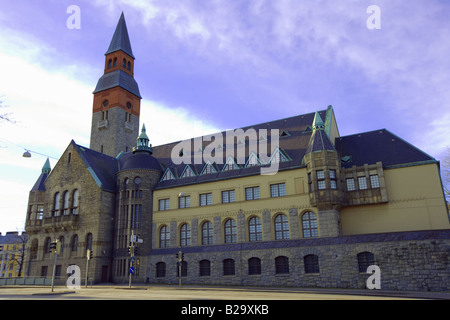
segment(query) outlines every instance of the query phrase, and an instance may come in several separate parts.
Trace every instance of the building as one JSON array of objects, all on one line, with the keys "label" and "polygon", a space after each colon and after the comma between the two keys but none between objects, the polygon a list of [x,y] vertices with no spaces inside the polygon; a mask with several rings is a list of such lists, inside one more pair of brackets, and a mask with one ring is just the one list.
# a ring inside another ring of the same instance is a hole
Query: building
[{"label": "building", "polygon": [[22,268],[24,255],[25,251],[25,245],[28,238],[26,233],[19,234],[18,232],[7,232],[4,236],[0,234],[0,278],[12,278],[19,277],[23,276]]},{"label": "building", "polygon": [[[54,239],[62,244],[56,271],[61,277],[69,265],[86,266],[87,250],[92,250],[94,256],[90,261],[89,278],[97,282],[128,283],[130,266],[134,267],[133,281],[144,283],[177,283],[180,270],[183,283],[197,284],[366,288],[368,266],[375,265],[381,269],[381,288],[397,290],[450,290],[449,265],[450,223],[439,171],[439,162],[386,129],[341,137],[332,106],[310,113],[165,145],[152,147],[144,125],[139,127],[140,103],[141,97],[134,76],[134,58],[125,21],[122,13],[105,57],[105,71],[95,87],[90,148],[80,146],[72,140],[53,169],[46,163],[29,196],[26,230],[29,235],[26,272],[30,276],[49,276],[54,262],[48,248]],[[132,242],[135,248],[132,266],[129,251]],[[176,256],[181,250],[184,259],[180,266]],[[135,235],[141,240],[131,242]]]}]

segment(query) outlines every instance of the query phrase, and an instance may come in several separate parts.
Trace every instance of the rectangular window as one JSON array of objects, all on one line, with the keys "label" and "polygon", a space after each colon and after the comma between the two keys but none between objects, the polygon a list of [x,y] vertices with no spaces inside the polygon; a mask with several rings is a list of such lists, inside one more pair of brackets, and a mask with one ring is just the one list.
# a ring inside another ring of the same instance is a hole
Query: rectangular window
[{"label": "rectangular window", "polygon": [[336,171],[337,170],[329,170],[330,180],[330,185],[331,189],[337,189]]},{"label": "rectangular window", "polygon": [[371,187],[374,188],[379,188],[380,186],[379,182],[379,178],[378,175],[371,175],[370,178]]},{"label": "rectangular window", "polygon": [[165,211],[170,209],[170,199],[160,199],[159,202],[159,211]]},{"label": "rectangular window", "polygon": [[355,185],[355,180],[352,178],[348,178],[347,180],[346,178],[347,189],[348,191],[352,191],[356,190]]},{"label": "rectangular window", "polygon": [[37,214],[36,219],[38,220],[42,220],[44,215],[44,206],[42,205],[38,205],[37,208]]},{"label": "rectangular window", "polygon": [[367,183],[366,177],[365,176],[363,177],[358,177],[358,181],[359,187],[360,190],[364,190],[368,188]]},{"label": "rectangular window", "polygon": [[318,186],[318,190],[323,190],[327,187],[326,186],[324,178],[325,180],[325,175],[323,170],[319,170],[321,171],[317,171],[316,174]]},{"label": "rectangular window", "polygon": [[230,190],[226,191],[222,191],[222,203],[228,203],[235,202],[235,190]]},{"label": "rectangular window", "polygon": [[212,193],[207,193],[205,194],[200,194],[200,206],[204,206],[211,205],[212,203]]},{"label": "rectangular window", "polygon": [[248,187],[250,188],[246,188],[245,191],[246,200],[253,200],[260,199],[260,192],[259,187]]},{"label": "rectangular window", "polygon": [[180,209],[185,208],[190,208],[191,198],[190,196],[181,196],[183,197],[179,197],[179,207]]},{"label": "rectangular window", "polygon": [[285,196],[286,194],[286,190],[285,183],[279,183],[281,184],[276,184],[270,185],[271,197],[278,197]]}]

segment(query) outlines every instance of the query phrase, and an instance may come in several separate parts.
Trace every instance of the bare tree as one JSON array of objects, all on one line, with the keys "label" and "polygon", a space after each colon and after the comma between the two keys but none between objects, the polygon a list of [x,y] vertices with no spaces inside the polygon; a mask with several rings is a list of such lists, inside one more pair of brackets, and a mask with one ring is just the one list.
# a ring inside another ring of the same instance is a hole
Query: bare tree
[{"label": "bare tree", "polygon": [[[15,121],[14,120],[10,118],[11,114],[12,113],[0,112],[0,123],[3,122],[15,123]],[[4,105],[4,102],[2,101],[0,101],[0,109],[6,108],[9,106]]]}]

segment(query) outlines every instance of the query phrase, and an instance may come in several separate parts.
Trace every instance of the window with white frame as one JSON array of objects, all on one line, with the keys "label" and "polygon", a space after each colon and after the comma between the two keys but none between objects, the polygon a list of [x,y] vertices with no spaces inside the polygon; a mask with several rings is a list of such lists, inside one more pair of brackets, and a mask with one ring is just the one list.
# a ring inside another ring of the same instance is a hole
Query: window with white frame
[{"label": "window with white frame", "polygon": [[317,182],[318,186],[318,190],[324,190],[326,188],[325,181],[325,174],[323,170],[318,170],[320,171],[316,171]]},{"label": "window with white frame", "polygon": [[352,191],[356,190],[355,184],[355,180],[352,178],[347,178],[346,181],[347,189],[348,191]]},{"label": "window with white frame", "polygon": [[367,180],[365,176],[363,177],[358,177],[358,182],[359,188],[360,190],[364,190],[368,189],[367,182]]},{"label": "window with white frame", "polygon": [[378,175],[370,175],[370,183],[372,188],[380,188],[379,179]]}]

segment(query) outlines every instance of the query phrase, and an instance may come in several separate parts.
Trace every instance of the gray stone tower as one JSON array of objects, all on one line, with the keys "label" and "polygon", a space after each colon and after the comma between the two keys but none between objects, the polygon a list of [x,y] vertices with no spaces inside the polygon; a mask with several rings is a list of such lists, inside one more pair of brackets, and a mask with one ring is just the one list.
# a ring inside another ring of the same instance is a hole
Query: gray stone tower
[{"label": "gray stone tower", "polygon": [[125,20],[123,12],[118,23],[109,47],[105,55],[105,65],[104,74],[99,80],[94,92],[93,112],[90,145],[90,149],[115,157],[122,152],[130,152],[135,144],[136,138],[139,128],[140,104],[141,97],[138,86],[134,78],[134,57],[132,51]]}]

